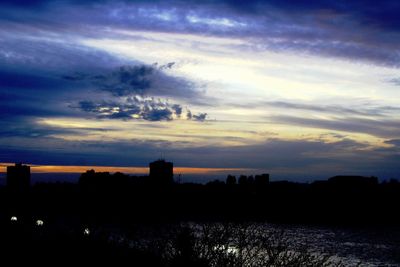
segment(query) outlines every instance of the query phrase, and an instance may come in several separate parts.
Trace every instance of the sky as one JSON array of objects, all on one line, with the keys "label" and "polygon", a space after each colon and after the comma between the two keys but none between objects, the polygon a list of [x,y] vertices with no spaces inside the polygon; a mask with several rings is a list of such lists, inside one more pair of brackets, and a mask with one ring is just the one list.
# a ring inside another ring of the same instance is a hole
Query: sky
[{"label": "sky", "polygon": [[384,179],[400,176],[400,32],[400,1],[342,1],[338,0],[306,1],[255,1],[214,0],[202,1],[41,1],[5,0],[0,3],[0,162],[21,162],[40,165],[79,166],[146,167],[150,161],[163,157],[180,167],[210,169],[243,169],[250,173],[269,172],[273,178],[301,181],[325,178],[339,174],[373,175]]}]

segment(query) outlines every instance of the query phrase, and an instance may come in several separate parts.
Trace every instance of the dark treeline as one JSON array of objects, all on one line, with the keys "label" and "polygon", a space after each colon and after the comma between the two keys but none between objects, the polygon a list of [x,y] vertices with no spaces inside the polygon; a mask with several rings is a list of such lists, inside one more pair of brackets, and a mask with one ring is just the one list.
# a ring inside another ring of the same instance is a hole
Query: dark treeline
[{"label": "dark treeline", "polygon": [[146,176],[130,176],[119,173],[99,173],[89,171],[81,175],[79,184],[57,183],[37,183],[27,192],[22,193],[10,192],[5,188],[1,188],[0,197],[2,214],[8,217],[14,214],[37,214],[51,219],[69,215],[73,218],[89,224],[93,221],[108,221],[130,223],[138,221],[171,220],[258,220],[283,223],[303,223],[341,225],[364,225],[387,224],[398,225],[400,221],[397,214],[400,197],[400,183],[396,180],[380,183],[376,177],[337,176],[324,181],[318,181],[311,183],[297,183],[285,181],[269,182],[269,175],[243,176],[236,177],[229,175],[225,181],[213,181],[206,184],[179,183],[161,184],[153,181]]}]

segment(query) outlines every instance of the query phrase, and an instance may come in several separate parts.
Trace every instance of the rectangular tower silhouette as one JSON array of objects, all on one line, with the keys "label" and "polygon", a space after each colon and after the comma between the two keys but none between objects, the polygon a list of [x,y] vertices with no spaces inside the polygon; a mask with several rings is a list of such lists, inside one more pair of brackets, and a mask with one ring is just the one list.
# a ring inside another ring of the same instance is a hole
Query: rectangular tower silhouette
[{"label": "rectangular tower silhouette", "polygon": [[173,163],[171,162],[166,162],[166,161],[162,159],[149,163],[150,172],[149,176],[152,181],[158,184],[172,184],[173,182]]},{"label": "rectangular tower silhouette", "polygon": [[7,166],[7,185],[8,189],[14,192],[25,192],[29,190],[30,184],[30,180],[31,176],[30,171],[30,167],[26,165],[22,165],[21,163],[18,163],[14,165],[16,166]]}]

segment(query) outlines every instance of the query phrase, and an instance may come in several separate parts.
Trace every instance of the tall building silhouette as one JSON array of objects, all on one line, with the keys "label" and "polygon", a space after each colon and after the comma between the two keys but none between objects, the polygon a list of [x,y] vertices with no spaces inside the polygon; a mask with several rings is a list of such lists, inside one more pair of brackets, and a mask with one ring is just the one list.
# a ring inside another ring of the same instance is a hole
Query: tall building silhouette
[{"label": "tall building silhouette", "polygon": [[21,163],[16,163],[15,166],[7,166],[7,186],[11,191],[18,192],[24,192],[28,190],[30,186],[30,180],[31,176],[30,171],[30,167],[26,165],[22,165]]},{"label": "tall building silhouette", "polygon": [[163,159],[159,159],[159,160],[152,162],[149,164],[150,172],[149,176],[152,181],[158,184],[172,184],[173,182],[173,163],[171,162],[167,162]]}]

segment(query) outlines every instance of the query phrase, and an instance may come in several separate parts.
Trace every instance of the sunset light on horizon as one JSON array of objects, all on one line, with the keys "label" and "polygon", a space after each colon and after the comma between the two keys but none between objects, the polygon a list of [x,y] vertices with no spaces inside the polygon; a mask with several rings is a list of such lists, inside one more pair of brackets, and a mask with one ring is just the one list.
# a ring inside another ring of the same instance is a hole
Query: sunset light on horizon
[{"label": "sunset light on horizon", "polygon": [[[149,167],[126,167],[104,166],[74,166],[40,165],[26,164],[31,167],[31,172],[34,173],[83,173],[89,170],[94,170],[97,172],[107,172],[114,173],[119,172],[127,174],[148,175],[149,171]],[[230,172],[235,173],[247,173],[254,170],[249,169],[231,168],[203,168],[181,167],[174,167],[174,171],[176,175],[183,174],[201,174],[208,175],[221,173],[225,174]],[[0,173],[6,173],[6,166],[13,166],[13,163],[0,163]]]},{"label": "sunset light on horizon", "polygon": [[162,154],[177,166],[189,166],[193,168],[252,169],[265,170],[279,178],[292,180],[319,179],[339,174],[355,174],[380,177],[386,179],[399,176],[400,104],[399,43],[400,35],[395,2],[387,1],[375,9],[376,2],[307,1],[182,1],[35,1],[19,5],[19,1],[2,1],[0,13],[0,117],[0,162],[27,162],[38,165],[73,166],[145,166]]}]

